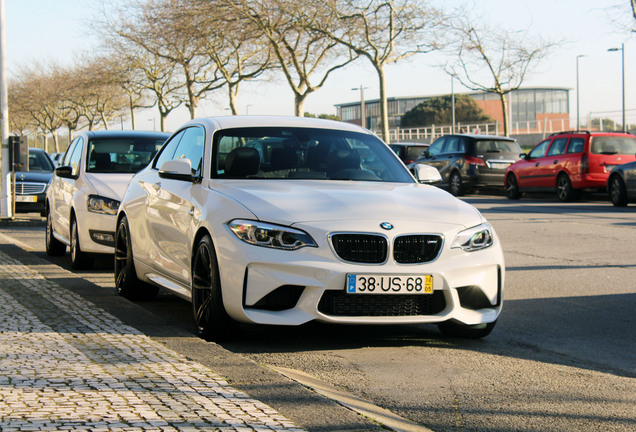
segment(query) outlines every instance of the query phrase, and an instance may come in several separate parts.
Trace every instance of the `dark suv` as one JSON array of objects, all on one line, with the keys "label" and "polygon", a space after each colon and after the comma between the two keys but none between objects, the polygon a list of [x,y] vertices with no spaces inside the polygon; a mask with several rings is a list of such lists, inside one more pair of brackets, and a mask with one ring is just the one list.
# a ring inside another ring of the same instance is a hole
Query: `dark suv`
[{"label": "dark suv", "polygon": [[582,190],[605,190],[610,171],[616,166],[636,160],[636,136],[625,133],[574,131],[554,134],[539,143],[521,160],[508,168],[505,181],[506,193],[509,199],[519,199],[523,192],[542,191],[556,191],[559,200],[565,202],[578,198]]},{"label": "dark suv", "polygon": [[425,152],[414,162],[408,166],[413,172],[415,164],[426,164],[436,167],[440,173],[442,180],[439,186],[449,190],[452,195],[459,196],[471,190],[483,187],[502,187],[507,167],[520,159],[522,151],[515,139],[501,136],[458,134],[444,136],[433,142]]}]

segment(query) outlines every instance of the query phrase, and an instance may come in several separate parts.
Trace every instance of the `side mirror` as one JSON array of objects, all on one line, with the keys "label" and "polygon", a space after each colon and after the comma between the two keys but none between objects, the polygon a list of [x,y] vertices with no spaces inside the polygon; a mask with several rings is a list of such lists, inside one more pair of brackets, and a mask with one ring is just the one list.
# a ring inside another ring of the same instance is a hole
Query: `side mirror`
[{"label": "side mirror", "polygon": [[438,170],[434,167],[430,165],[424,164],[416,164],[415,167],[415,177],[419,183],[428,184],[434,185],[442,182],[442,178]]},{"label": "side mirror", "polygon": [[55,169],[54,171],[56,176],[63,178],[73,178],[72,173],[72,167],[68,166],[61,166],[56,168]]},{"label": "side mirror", "polygon": [[528,159],[528,155],[525,153],[521,153],[520,156],[521,159]]},{"label": "side mirror", "polygon": [[160,166],[159,177],[164,178],[186,181],[194,181],[190,159],[184,158],[180,158],[173,160],[167,161]]}]

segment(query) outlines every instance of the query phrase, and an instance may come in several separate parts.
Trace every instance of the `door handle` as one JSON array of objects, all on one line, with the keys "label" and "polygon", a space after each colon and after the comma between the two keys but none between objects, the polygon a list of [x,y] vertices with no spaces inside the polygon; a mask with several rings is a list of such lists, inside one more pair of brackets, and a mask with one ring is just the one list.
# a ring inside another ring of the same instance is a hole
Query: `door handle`
[{"label": "door handle", "polygon": [[555,165],[558,164],[558,160],[554,160],[554,162],[553,162]]},{"label": "door handle", "polygon": [[538,167],[540,164],[540,162],[537,162],[535,165],[535,167]]}]

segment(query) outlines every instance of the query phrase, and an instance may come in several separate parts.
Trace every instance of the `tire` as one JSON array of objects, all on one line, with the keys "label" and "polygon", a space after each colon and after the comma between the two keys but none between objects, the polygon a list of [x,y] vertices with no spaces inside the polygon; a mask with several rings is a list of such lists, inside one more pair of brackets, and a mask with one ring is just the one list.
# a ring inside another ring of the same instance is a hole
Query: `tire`
[{"label": "tire", "polygon": [[439,329],[445,337],[449,337],[471,339],[477,339],[482,338],[490,334],[496,325],[497,320],[490,323],[477,325],[465,325],[452,321],[448,321],[438,324]]},{"label": "tire", "polygon": [[158,287],[143,282],[138,279],[134,265],[132,250],[132,242],[127,218],[124,215],[118,224],[115,237],[114,272],[115,286],[119,295],[131,300],[153,300],[157,295],[159,291]]},{"label": "tire", "polygon": [[567,174],[560,174],[557,179],[557,195],[558,199],[562,202],[569,202],[574,201],[577,197],[577,192],[573,189],[572,184]]},{"label": "tire", "polygon": [[462,196],[464,193],[464,188],[463,188],[461,175],[455,170],[451,175],[449,181],[449,192],[454,196]]},{"label": "tire", "polygon": [[217,260],[211,238],[206,234],[197,244],[192,262],[192,299],[193,313],[196,330],[198,336],[208,341],[219,341],[232,339],[236,336],[238,325],[227,313],[224,308]]},{"label": "tire", "polygon": [[505,185],[505,189],[507,198],[512,200],[516,200],[520,199],[522,195],[519,189],[518,183],[514,174],[509,174],[506,178]]},{"label": "tire", "polygon": [[628,202],[626,189],[625,184],[619,175],[614,175],[609,182],[609,190],[608,190],[610,198],[614,206],[621,207],[627,206]]},{"label": "tire", "polygon": [[52,256],[63,256],[66,251],[66,245],[55,238],[53,234],[52,223],[52,217],[49,210],[46,213],[45,244],[45,247],[47,255]]},{"label": "tire", "polygon": [[76,218],[72,216],[71,221],[70,251],[71,257],[71,267],[74,269],[86,269],[92,267],[93,260],[91,256],[81,250],[78,232],[78,226]]}]

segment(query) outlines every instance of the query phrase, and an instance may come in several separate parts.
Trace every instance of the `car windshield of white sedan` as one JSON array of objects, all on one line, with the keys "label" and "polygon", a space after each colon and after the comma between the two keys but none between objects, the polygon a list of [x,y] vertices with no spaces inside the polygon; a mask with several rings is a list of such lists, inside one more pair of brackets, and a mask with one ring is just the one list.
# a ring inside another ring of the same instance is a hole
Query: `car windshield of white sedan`
[{"label": "car windshield of white sedan", "polygon": [[221,130],[215,133],[213,161],[213,177],[220,178],[243,179],[301,179],[346,180],[411,183],[415,181],[396,156],[385,144],[376,137],[368,134],[335,130],[307,128],[252,127]]},{"label": "car windshield of white sedan", "polygon": [[155,154],[165,141],[164,139],[160,139],[143,137],[137,137],[133,138],[101,139],[94,139],[89,142],[88,154],[88,158],[86,166],[86,172],[99,173],[135,173],[146,167]]}]

